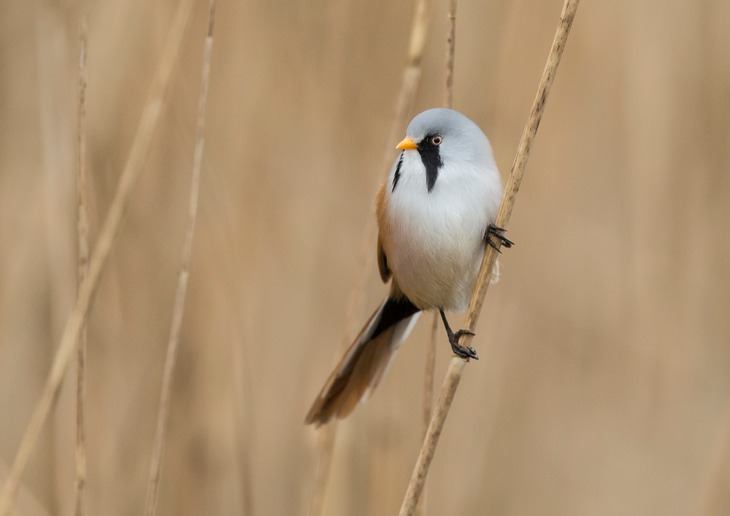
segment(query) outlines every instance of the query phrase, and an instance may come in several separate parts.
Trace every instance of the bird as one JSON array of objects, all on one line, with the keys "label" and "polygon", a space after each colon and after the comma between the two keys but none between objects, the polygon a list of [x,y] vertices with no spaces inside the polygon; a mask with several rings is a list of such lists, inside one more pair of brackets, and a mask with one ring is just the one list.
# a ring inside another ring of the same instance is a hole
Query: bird
[{"label": "bird", "polygon": [[405,138],[395,147],[400,151],[385,182],[376,195],[376,214],[378,226],[377,261],[381,280],[390,283],[389,294],[371,316],[336,366],[313,403],[305,419],[306,424],[323,425],[334,417],[345,418],[362,401],[366,400],[385,374],[396,350],[407,337],[422,311],[438,309],[453,353],[465,359],[479,359],[476,351],[459,343],[460,336],[473,333],[467,330],[452,331],[444,312],[464,312],[475,287],[481,263],[487,244],[499,251],[501,246],[512,247],[513,243],[503,235],[505,230],[495,225],[503,188],[489,140],[477,124],[458,111],[445,108],[433,108],[416,115],[408,125]]}]

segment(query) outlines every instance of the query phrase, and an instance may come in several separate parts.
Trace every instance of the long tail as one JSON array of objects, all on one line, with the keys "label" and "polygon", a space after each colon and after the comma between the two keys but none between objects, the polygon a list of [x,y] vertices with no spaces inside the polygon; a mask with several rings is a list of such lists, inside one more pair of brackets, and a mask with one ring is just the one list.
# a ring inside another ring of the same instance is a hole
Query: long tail
[{"label": "long tail", "polygon": [[343,418],[350,414],[359,401],[365,401],[380,380],[387,369],[395,352],[410,332],[419,315],[419,309],[404,297],[389,297],[375,312],[337,365],[311,407],[305,421],[309,424],[321,425],[326,423],[335,415],[339,418]]}]

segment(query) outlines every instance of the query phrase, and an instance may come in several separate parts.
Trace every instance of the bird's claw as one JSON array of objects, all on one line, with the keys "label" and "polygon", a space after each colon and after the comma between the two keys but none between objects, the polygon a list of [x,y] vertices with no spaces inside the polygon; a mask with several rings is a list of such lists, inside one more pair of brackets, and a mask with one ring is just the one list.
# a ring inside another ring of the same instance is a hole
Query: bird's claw
[{"label": "bird's claw", "polygon": [[450,344],[453,352],[457,356],[466,359],[472,358],[476,360],[479,358],[475,350],[471,347],[463,346],[459,344],[459,338],[463,335],[475,335],[473,331],[463,329],[453,332],[444,313],[443,309],[439,307],[439,312],[441,316],[447,335]]},{"label": "bird's claw", "polygon": [[515,243],[508,239],[502,234],[507,230],[493,224],[489,224],[485,235],[485,239],[487,244],[494,249],[499,253],[501,253],[500,247],[493,241],[491,237],[493,236],[499,241],[501,245],[507,248],[511,248]]},{"label": "bird's claw", "polygon": [[459,342],[459,338],[463,335],[470,335],[474,337],[475,333],[469,330],[462,329],[455,332],[448,332],[448,339],[454,354],[465,359],[469,358],[477,360],[479,359],[478,355],[475,349],[469,346],[462,346]]}]

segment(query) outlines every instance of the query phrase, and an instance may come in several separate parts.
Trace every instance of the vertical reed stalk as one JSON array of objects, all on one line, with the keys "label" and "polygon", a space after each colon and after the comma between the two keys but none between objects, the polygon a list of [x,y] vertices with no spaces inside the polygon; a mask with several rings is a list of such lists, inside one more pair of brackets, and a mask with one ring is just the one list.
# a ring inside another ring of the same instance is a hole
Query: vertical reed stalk
[{"label": "vertical reed stalk", "polygon": [[[388,175],[393,158],[393,143],[404,126],[412,105],[421,75],[421,64],[430,22],[431,0],[418,0],[416,4],[411,28],[407,60],[403,73],[400,90],[396,102],[394,115],[387,139],[382,168]],[[369,269],[372,265],[376,236],[375,217],[370,217],[363,232],[357,278],[349,294],[343,343],[343,349],[350,344],[349,340],[355,332],[355,325],[360,313]],[[333,449],[336,436],[337,421],[333,421],[321,429],[318,441],[317,462],[314,486],[307,513],[310,516],[319,516],[322,510],[333,454]]]},{"label": "vertical reed stalk", "polygon": [[310,516],[319,516],[323,509],[327,484],[332,463],[333,455],[334,443],[336,435],[337,422],[335,419],[319,431],[317,443],[317,460],[315,472],[314,489],[310,501],[307,514]]},{"label": "vertical reed stalk", "polygon": [[[498,227],[506,227],[509,221],[517,193],[521,184],[532,143],[540,123],[548,95],[552,86],[559,62],[562,55],[578,4],[580,0],[565,0],[556,32],[531,110],[530,114],[522,135],[516,156],[514,160],[496,222]],[[410,516],[414,514],[437,444],[467,360],[455,356],[450,363],[434,414],[415,467],[399,513],[400,516]],[[488,287],[493,267],[497,257],[497,250],[487,246],[477,282],[467,313],[465,328],[474,331]],[[471,337],[467,336],[463,345],[469,345]]]},{"label": "vertical reed stalk", "polygon": [[445,107],[451,108],[453,104],[453,77],[454,69],[455,47],[456,26],[457,0],[449,0],[449,10],[448,14],[449,22],[449,35],[447,41],[446,66],[446,82],[444,102]]},{"label": "vertical reed stalk", "polygon": [[[423,440],[426,437],[431,418],[433,398],[433,390],[439,319],[439,314],[435,311],[432,316],[431,332],[426,354],[424,377],[423,416]],[[457,0],[449,0],[448,18],[449,22],[449,35],[447,40],[445,82],[444,107],[453,108],[453,83],[456,27],[456,18]],[[425,485],[415,512],[420,516],[426,514],[426,492]]]},{"label": "vertical reed stalk", "polygon": [[233,345],[234,400],[236,407],[235,413],[236,441],[236,446],[235,450],[241,479],[239,494],[243,516],[252,516],[254,512],[254,507],[251,460],[251,439],[250,422],[254,419],[249,413],[250,404],[246,398],[246,393],[251,392],[250,377],[244,364],[243,341],[237,338]]},{"label": "vertical reed stalk", "polygon": [[205,39],[202,66],[201,88],[197,121],[191,184],[188,207],[186,231],[184,240],[170,332],[161,391],[156,430],[148,481],[144,515],[151,516],[156,513],[162,462],[164,452],[172,382],[179,346],[189,275],[190,260],[198,210],[200,183],[205,136],[205,117],[209,86],[210,66],[216,5],[216,0],[210,0],[207,35]]},{"label": "vertical reed stalk", "polygon": [[[421,439],[425,439],[427,434],[432,415],[433,397],[433,390],[435,371],[436,352],[439,323],[438,313],[434,312],[432,319],[430,336],[426,354],[424,377],[424,390],[422,416],[423,430]],[[427,499],[427,491],[424,484],[423,491],[416,509],[416,515],[421,516],[426,515]]]},{"label": "vertical reed stalk", "polygon": [[[87,193],[86,146],[86,86],[87,80],[86,69],[87,47],[87,19],[83,18],[81,25],[79,40],[79,62],[77,96],[77,186],[77,265],[78,269],[77,278],[79,291],[88,274],[89,252],[89,217]],[[84,493],[87,471],[87,462],[85,438],[85,392],[86,374],[85,370],[87,341],[87,325],[85,320],[80,330],[77,352],[76,427],[75,465],[76,474],[75,491],[75,516],[84,515]]]},{"label": "vertical reed stalk", "polygon": [[7,479],[0,492],[0,516],[7,516],[11,511],[23,472],[58,394],[70,359],[73,354],[100,276],[118,232],[133,187],[140,173],[164,105],[164,97],[192,7],[192,0],[181,0],[172,23],[140,122],[127,161],[120,177],[118,186],[107,216],[89,261],[88,274],[79,291],[75,306],[68,318],[41,396],[34,409],[25,432],[22,437]]}]

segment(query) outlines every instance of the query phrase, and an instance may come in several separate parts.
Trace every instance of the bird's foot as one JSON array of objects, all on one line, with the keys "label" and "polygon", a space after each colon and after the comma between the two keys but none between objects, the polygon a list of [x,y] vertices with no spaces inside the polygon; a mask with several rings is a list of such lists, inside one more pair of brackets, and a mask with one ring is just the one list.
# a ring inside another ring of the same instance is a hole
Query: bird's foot
[{"label": "bird's foot", "polygon": [[469,330],[461,329],[456,332],[453,332],[449,329],[446,330],[451,348],[454,354],[462,358],[471,358],[477,360],[479,359],[478,355],[475,349],[469,346],[462,346],[459,342],[459,338],[463,335],[470,335],[474,337],[475,333]]},{"label": "bird's foot", "polygon": [[456,332],[453,332],[447,320],[444,312],[442,308],[438,308],[443,322],[451,348],[454,354],[462,358],[467,359],[472,358],[476,360],[479,358],[476,352],[472,347],[462,346],[459,342],[459,338],[463,335],[475,335],[473,331],[461,329]]},{"label": "bird's foot", "polygon": [[493,248],[499,253],[501,253],[500,247],[491,237],[495,237],[503,247],[511,248],[515,243],[505,237],[503,233],[507,230],[490,223],[485,234],[485,240],[487,244]]}]

